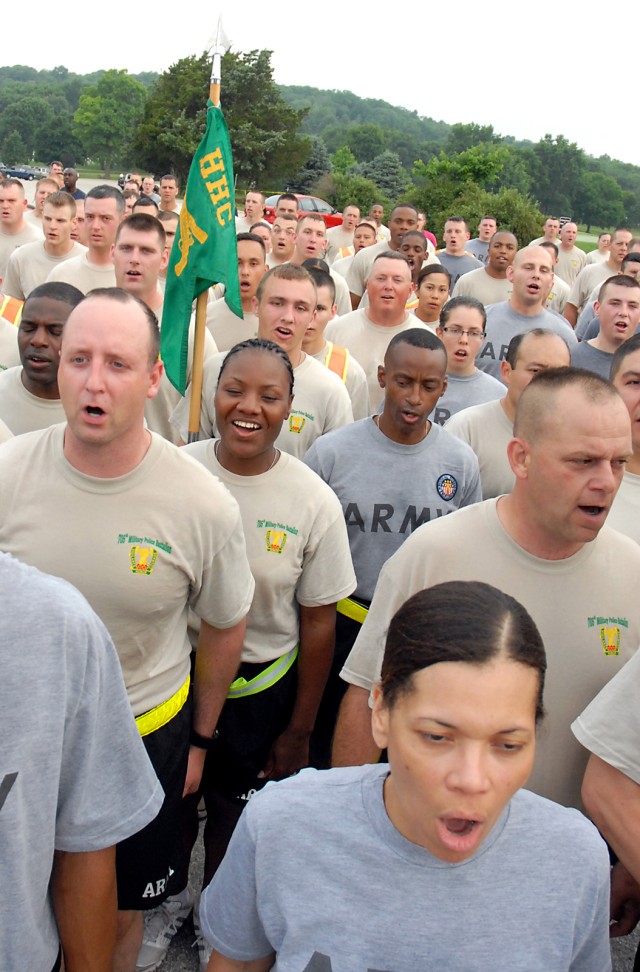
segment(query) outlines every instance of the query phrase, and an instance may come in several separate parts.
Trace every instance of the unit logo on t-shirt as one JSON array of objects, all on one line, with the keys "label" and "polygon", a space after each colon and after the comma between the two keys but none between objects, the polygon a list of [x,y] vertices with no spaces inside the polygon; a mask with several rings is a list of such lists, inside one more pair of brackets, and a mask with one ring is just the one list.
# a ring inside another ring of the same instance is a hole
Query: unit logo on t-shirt
[{"label": "unit logo on t-shirt", "polygon": [[307,419],[313,423],[315,417],[312,414],[300,411],[292,411],[289,417],[289,421],[288,425],[289,431],[297,434],[301,433],[306,423]]},{"label": "unit logo on t-shirt", "polygon": [[267,529],[265,533],[267,553],[268,552],[281,554],[286,543],[287,536],[285,531],[278,531],[270,529]]},{"label": "unit logo on t-shirt", "polygon": [[628,629],[629,621],[625,618],[596,616],[592,616],[587,619],[588,627],[598,627],[603,652],[605,656],[619,656],[620,652],[621,630],[621,626]]},{"label": "unit logo on t-shirt", "polygon": [[436,488],[439,495],[443,500],[448,501],[452,500],[456,494],[458,489],[458,483],[454,476],[450,474],[443,474],[438,479],[436,483]]},{"label": "unit logo on t-shirt", "polygon": [[150,575],[153,571],[161,549],[170,554],[172,549],[170,545],[148,537],[142,537],[125,533],[118,535],[118,544],[129,544],[129,562],[131,572],[137,575]]}]

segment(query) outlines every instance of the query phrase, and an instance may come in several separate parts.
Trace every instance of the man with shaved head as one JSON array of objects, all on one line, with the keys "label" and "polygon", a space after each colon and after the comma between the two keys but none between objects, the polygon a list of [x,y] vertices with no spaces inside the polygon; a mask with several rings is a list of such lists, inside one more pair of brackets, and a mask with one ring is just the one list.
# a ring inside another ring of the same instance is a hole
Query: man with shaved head
[{"label": "man with shaved head", "polygon": [[569,344],[575,344],[577,340],[571,327],[556,314],[545,309],[545,303],[552,287],[554,276],[552,255],[544,248],[536,245],[526,247],[517,253],[512,265],[507,268],[506,275],[512,287],[512,293],[508,300],[491,305],[487,310],[486,339],[478,355],[477,364],[479,369],[502,381],[501,362],[505,360],[511,337],[540,327],[560,335]]},{"label": "man with shaved head", "polygon": [[350,685],[342,706],[334,744],[334,763],[345,765],[375,761],[378,754],[370,733],[369,693],[379,673],[388,621],[407,598],[417,591],[448,580],[485,581],[517,599],[531,615],[546,645],[548,665],[545,699],[547,718],[536,757],[536,767],[527,785],[531,790],[568,806],[578,807],[586,756],[572,736],[569,725],[593,697],[637,650],[640,625],[637,609],[637,586],[640,567],[640,550],[634,542],[604,526],[632,448],[628,411],[615,389],[598,376],[577,369],[559,368],[538,375],[522,393],[507,454],[516,481],[512,493],[462,509],[418,527],[382,568],[369,612],[341,675]]},{"label": "man with shaved head", "polygon": [[537,328],[532,331],[518,334],[510,342],[506,358],[501,364],[501,379],[507,387],[507,393],[503,398],[468,407],[453,415],[446,424],[447,431],[471,446],[479,461],[483,498],[488,499],[512,491],[515,480],[507,452],[507,446],[513,434],[513,425],[518,403],[523,392],[536,375],[551,368],[566,367],[571,363],[568,346],[562,338],[552,332]]}]

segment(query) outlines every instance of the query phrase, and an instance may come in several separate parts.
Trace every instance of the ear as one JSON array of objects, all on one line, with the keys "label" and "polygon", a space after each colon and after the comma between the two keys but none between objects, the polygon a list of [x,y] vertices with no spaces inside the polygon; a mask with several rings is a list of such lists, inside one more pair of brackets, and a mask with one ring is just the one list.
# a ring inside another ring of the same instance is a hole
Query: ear
[{"label": "ear", "polygon": [[168,265],[170,253],[169,249],[165,246],[163,249],[161,261],[159,270],[165,270]]},{"label": "ear", "polygon": [[115,251],[115,244],[112,244],[110,250],[110,254],[111,260],[113,263],[113,259]]},{"label": "ear", "polygon": [[259,302],[256,296],[251,297],[251,309],[253,313],[258,317]]},{"label": "ear", "polygon": [[597,318],[599,316],[600,308],[600,302],[596,300],[594,304],[594,313]]},{"label": "ear", "polygon": [[439,397],[441,398],[444,394],[446,391],[448,384],[448,376],[445,374],[443,378],[442,390]]},{"label": "ear", "polygon": [[506,272],[506,276],[508,281],[512,283],[513,281],[513,266],[512,264],[507,267]]},{"label": "ear", "polygon": [[331,315],[329,319],[329,321],[334,320],[332,319],[336,316],[338,308],[337,304],[333,304],[331,310]]},{"label": "ear", "polygon": [[384,389],[386,386],[386,373],[385,369],[383,365],[379,365],[377,372],[377,377],[380,388]]},{"label": "ear", "polygon": [[154,363],[149,374],[149,383],[147,395],[148,398],[155,398],[159,393],[162,376],[164,372],[164,365],[161,359],[159,357]]},{"label": "ear", "polygon": [[289,396],[287,411],[285,417],[285,422],[289,418],[291,411],[294,399],[294,393]]},{"label": "ear", "polygon": [[374,740],[380,749],[384,749],[387,747],[389,734],[389,710],[383,701],[381,686],[377,681],[372,690],[373,703],[371,729]]},{"label": "ear", "polygon": [[504,359],[500,364],[501,379],[508,388],[510,376],[512,372],[512,368],[510,364]]},{"label": "ear", "polygon": [[524,438],[512,438],[508,444],[507,449],[507,457],[513,472],[517,479],[526,479],[528,475],[528,470],[530,462],[531,450],[529,445]]}]

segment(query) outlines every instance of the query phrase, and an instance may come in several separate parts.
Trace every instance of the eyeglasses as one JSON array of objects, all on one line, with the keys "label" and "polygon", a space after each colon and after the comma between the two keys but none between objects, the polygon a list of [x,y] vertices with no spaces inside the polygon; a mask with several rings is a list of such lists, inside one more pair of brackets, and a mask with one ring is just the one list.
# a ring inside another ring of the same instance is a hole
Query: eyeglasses
[{"label": "eyeglasses", "polygon": [[486,332],[477,330],[465,330],[459,327],[443,326],[441,330],[455,338],[459,338],[465,335],[471,340],[483,340]]}]

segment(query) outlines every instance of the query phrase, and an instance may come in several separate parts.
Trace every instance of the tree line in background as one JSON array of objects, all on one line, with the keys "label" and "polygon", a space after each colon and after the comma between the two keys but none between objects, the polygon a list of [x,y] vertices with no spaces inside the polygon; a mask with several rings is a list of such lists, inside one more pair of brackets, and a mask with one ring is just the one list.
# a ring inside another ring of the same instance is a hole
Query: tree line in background
[{"label": "tree line in background", "polygon": [[[474,224],[483,213],[490,213],[524,239],[538,234],[543,213],[573,218],[590,226],[640,225],[640,167],[603,156],[593,158],[563,136],[547,135],[535,143],[500,135],[489,125],[447,124],[376,99],[362,99],[349,92],[275,85],[269,50],[225,54],[223,61],[223,106],[231,138],[237,183],[275,192],[285,188],[318,194],[340,209],[348,202],[357,202],[364,211],[376,200],[388,206],[399,199],[409,199],[428,214],[428,226],[440,234],[446,216],[455,211]],[[180,59],[160,76],[149,72],[133,76],[122,70],[99,71],[89,75],[75,75],[62,66],[43,72],[24,66],[0,67],[0,157],[5,164],[59,158],[66,164],[97,164],[107,175],[119,168],[141,167],[159,176],[171,170],[184,180],[204,128],[210,66],[207,54]]]}]

